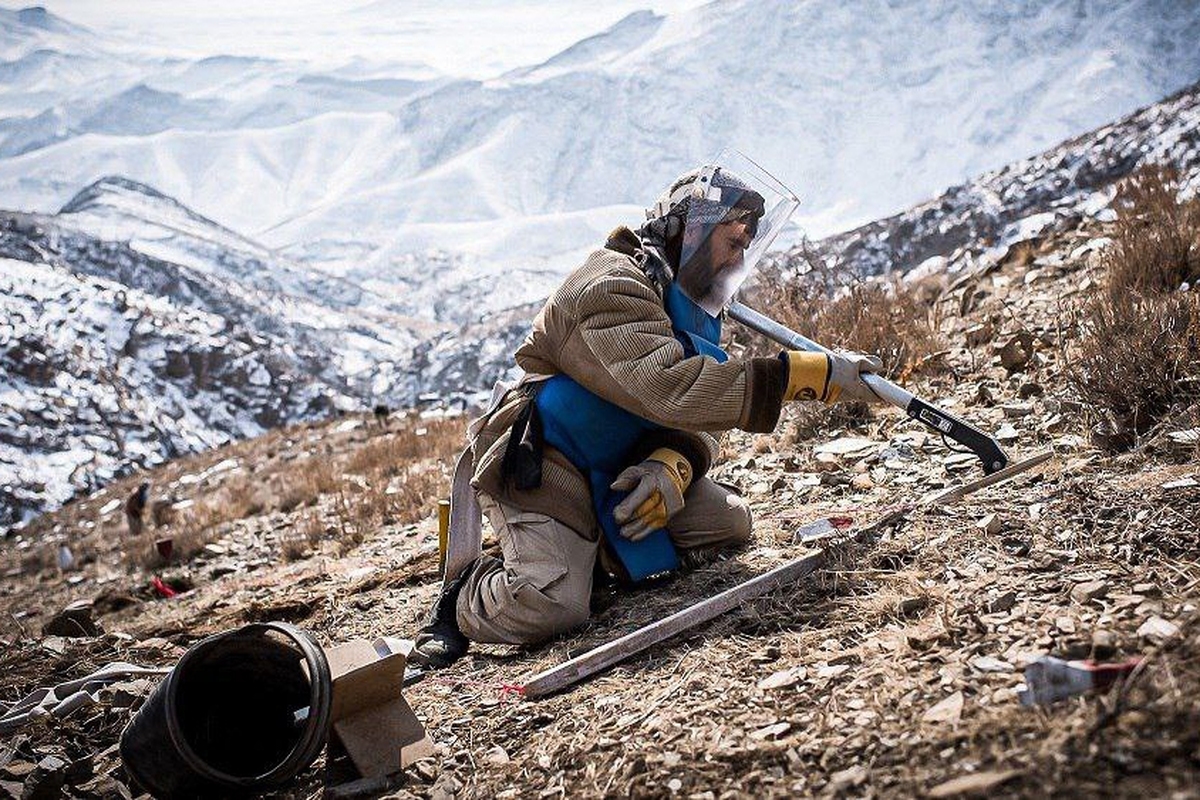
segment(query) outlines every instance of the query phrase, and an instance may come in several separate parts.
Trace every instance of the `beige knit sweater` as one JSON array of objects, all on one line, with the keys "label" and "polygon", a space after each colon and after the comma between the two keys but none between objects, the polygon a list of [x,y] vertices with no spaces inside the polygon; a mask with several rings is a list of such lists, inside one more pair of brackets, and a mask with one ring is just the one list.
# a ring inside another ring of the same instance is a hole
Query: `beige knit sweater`
[{"label": "beige knit sweater", "polygon": [[[649,436],[644,454],[659,446],[669,446],[689,457],[697,477],[704,474],[718,451],[715,439],[706,433],[738,428],[758,432],[772,431],[779,417],[786,380],[786,367],[778,358],[731,359],[723,364],[708,356],[687,356],[674,335],[660,288],[639,266],[637,236],[622,227],[556,290],[535,318],[531,331],[516,353],[516,363],[532,377],[564,373],[598,396],[667,429]],[[531,511],[548,514],[593,539],[598,533],[587,480],[560,452],[546,446],[540,488],[522,492],[503,479],[500,468],[512,424],[530,398],[524,392],[512,391],[483,427],[473,445],[476,487],[503,501]]]}]

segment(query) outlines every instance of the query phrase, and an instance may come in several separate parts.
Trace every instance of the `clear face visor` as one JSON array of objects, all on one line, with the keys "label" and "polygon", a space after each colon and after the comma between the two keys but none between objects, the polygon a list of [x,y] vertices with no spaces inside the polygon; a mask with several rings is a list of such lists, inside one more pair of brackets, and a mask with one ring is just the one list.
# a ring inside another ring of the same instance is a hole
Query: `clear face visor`
[{"label": "clear face visor", "polygon": [[799,200],[786,186],[738,151],[726,149],[701,170],[687,192],[688,203],[684,227],[677,281],[683,292],[712,316],[717,316],[729,303],[799,205]]}]

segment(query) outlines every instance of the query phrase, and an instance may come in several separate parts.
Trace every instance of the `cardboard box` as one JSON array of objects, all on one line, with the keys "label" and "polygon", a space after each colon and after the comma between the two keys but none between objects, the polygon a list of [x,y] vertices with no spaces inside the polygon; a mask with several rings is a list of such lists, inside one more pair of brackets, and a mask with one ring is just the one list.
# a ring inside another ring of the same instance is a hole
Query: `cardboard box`
[{"label": "cardboard box", "polygon": [[401,695],[401,690],[407,657],[412,648],[412,642],[384,636],[372,642],[363,639],[353,640],[325,650],[332,680],[332,730],[364,778],[388,775],[399,771],[416,760],[432,753],[432,745],[416,715]]}]

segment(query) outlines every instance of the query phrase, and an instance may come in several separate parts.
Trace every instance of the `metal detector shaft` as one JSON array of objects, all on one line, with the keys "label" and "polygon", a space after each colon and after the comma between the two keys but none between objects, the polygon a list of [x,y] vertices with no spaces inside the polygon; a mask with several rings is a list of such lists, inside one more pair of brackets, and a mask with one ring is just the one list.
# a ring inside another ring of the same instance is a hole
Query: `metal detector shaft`
[{"label": "metal detector shaft", "polygon": [[[995,439],[969,423],[919,398],[884,378],[873,374],[864,374],[861,379],[880,399],[904,410],[909,417],[919,421],[971,450],[980,459],[985,474],[990,474],[1004,468],[1008,463],[1008,457]],[[830,350],[768,317],[736,301],[728,307],[729,317],[787,348],[832,354]]]}]

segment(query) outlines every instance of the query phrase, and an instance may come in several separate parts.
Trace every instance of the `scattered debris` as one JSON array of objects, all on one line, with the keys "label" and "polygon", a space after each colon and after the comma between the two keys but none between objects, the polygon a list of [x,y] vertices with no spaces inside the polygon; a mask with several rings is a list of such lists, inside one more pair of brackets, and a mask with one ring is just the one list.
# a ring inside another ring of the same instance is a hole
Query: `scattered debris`
[{"label": "scattered debris", "polygon": [[1099,580],[1094,581],[1089,581],[1077,584],[1071,591],[1071,597],[1080,603],[1086,603],[1096,599],[1106,597],[1111,588],[1107,581]]},{"label": "scattered debris", "polygon": [[93,619],[92,614],[92,602],[81,600],[72,603],[62,610],[43,626],[42,633],[46,635],[68,637],[92,637],[100,635],[101,631]]},{"label": "scattered debris", "polygon": [[173,588],[168,585],[158,576],[153,576],[151,583],[153,590],[161,597],[167,599],[173,598],[178,594]]},{"label": "scattered debris", "polygon": [[1138,657],[1120,663],[1102,664],[1084,660],[1067,661],[1050,656],[1042,656],[1025,667],[1025,688],[1017,694],[1023,706],[1048,704],[1090,691],[1108,688],[1118,679],[1130,674],[1142,660]]},{"label": "scattered debris", "polygon": [[1179,626],[1158,616],[1151,616],[1137,629],[1137,635],[1153,642],[1160,642],[1178,636],[1180,631]]},{"label": "scattered debris", "polygon": [[961,717],[964,706],[964,698],[961,691],[957,691],[927,709],[922,716],[922,722],[938,724],[943,723],[953,725],[957,724]]},{"label": "scattered debris", "polygon": [[930,789],[927,796],[931,798],[950,798],[973,794],[983,795],[1022,774],[1021,770],[1005,770],[1001,771],[983,771],[961,776],[947,781]]}]

